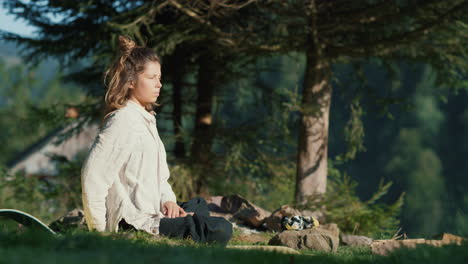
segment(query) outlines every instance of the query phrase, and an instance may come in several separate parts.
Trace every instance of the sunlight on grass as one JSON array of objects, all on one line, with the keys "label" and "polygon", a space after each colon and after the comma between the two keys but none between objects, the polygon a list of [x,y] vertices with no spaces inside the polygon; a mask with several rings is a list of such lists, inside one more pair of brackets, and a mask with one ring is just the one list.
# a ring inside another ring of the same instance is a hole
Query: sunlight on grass
[{"label": "sunlight on grass", "polygon": [[[8,230],[2,229],[0,233],[0,253],[5,263],[89,263],[186,263],[266,263],[406,263],[465,263],[468,256],[468,243],[461,246],[446,246],[442,248],[422,247],[415,250],[405,249],[397,251],[386,257],[373,255],[369,249],[364,247],[347,247],[341,246],[337,253],[326,253],[310,250],[300,250],[301,254],[297,255],[263,251],[258,249],[250,250],[229,249],[215,244],[197,243],[189,239],[172,239],[160,236],[153,236],[144,232],[97,233],[77,230],[56,236],[46,233],[33,233],[25,229]],[[232,239],[228,245],[266,245],[266,242],[253,242],[243,240],[244,235],[239,232],[235,231]],[[267,242],[274,233],[257,234],[259,239],[262,235]]]}]

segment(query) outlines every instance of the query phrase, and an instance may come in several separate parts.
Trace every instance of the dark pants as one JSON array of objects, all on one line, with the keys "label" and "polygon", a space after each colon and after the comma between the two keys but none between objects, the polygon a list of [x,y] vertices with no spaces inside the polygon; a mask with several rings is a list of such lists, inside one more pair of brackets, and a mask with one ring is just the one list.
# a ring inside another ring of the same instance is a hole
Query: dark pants
[{"label": "dark pants", "polygon": [[[186,202],[179,203],[177,204],[187,212],[194,212],[194,215],[187,215],[186,217],[168,218],[162,218],[160,222],[159,231],[161,235],[173,238],[190,238],[197,242],[220,243],[218,244],[226,245],[232,236],[232,224],[223,217],[216,217],[210,216],[206,201],[200,197],[195,197]],[[119,224],[119,227],[123,230],[132,229],[133,227],[129,225],[122,220]]]}]

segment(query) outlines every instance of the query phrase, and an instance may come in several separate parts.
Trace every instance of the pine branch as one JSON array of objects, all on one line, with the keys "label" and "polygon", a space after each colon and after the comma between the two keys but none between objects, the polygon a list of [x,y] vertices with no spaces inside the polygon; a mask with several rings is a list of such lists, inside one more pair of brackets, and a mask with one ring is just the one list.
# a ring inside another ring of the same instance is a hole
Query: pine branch
[{"label": "pine branch", "polygon": [[[394,11],[397,6],[395,0],[384,0],[380,2],[369,6],[356,8],[351,10],[345,8],[345,11],[341,11],[337,10],[336,6],[330,6],[326,9],[322,9],[320,13],[322,14],[319,29],[321,32],[330,30],[334,28],[339,24],[346,25],[353,25],[357,22],[362,23],[367,23],[375,21],[378,19],[377,16],[386,14],[389,12]],[[334,19],[334,21],[330,21],[330,19]],[[356,0],[352,3],[355,4]],[[326,14],[326,18],[322,18],[325,16]]]},{"label": "pine branch", "polygon": [[[147,21],[153,19],[153,17],[165,7],[169,5],[171,3],[167,2],[164,2],[158,5],[159,6],[154,6],[154,2],[149,5],[143,5],[132,12],[138,14],[142,13],[144,14],[140,16],[134,20],[126,24],[120,24],[115,22],[109,21],[106,23],[111,27],[116,28],[121,30],[125,30],[139,26],[140,23],[147,24],[153,21]],[[125,13],[125,16],[128,17],[132,15],[132,14]],[[148,12],[145,10],[149,8]],[[118,20],[122,19],[123,18],[118,18]]]},{"label": "pine branch", "polygon": [[460,4],[455,6],[438,16],[437,18],[425,23],[417,28],[410,31],[402,32],[398,34],[385,38],[367,42],[368,43],[361,41],[355,45],[337,46],[327,45],[327,52],[330,58],[335,58],[343,55],[346,56],[365,56],[374,55],[383,56],[394,52],[400,49],[403,45],[408,44],[421,39],[442,25],[444,25],[451,16],[456,16],[457,13],[462,13],[468,9],[468,1],[465,1]]},{"label": "pine branch", "polygon": [[[281,45],[280,42],[271,41],[268,45],[264,42],[258,44],[256,40],[262,39],[256,31],[245,28],[237,30],[235,34],[226,32],[209,21],[209,15],[201,15],[208,11],[204,10],[190,8],[186,5],[182,5],[176,0],[168,0],[168,3],[184,14],[191,18],[210,31],[214,36],[214,37],[221,45],[241,51],[250,51],[255,50],[261,52],[282,52],[292,50],[290,47],[286,49],[286,45]],[[238,9],[247,6],[247,3],[240,5],[230,5],[230,8]],[[248,5],[253,3],[256,1],[248,1]]]},{"label": "pine branch", "polygon": [[440,3],[440,1],[430,0],[418,4],[417,8],[413,6],[409,6],[403,8],[393,1],[387,3],[388,6],[382,7],[382,11],[377,8],[369,7],[370,11],[368,16],[338,16],[334,23],[327,24],[324,20],[319,27],[321,34],[331,39],[335,38],[337,36],[353,36],[357,39],[362,40],[371,35],[380,35],[389,28],[396,28],[398,29],[406,27],[408,22],[407,19],[413,20],[417,23],[421,24],[421,22],[430,21],[430,19],[422,18],[422,16],[427,16],[427,12],[441,9],[438,5],[447,5],[447,3]]}]

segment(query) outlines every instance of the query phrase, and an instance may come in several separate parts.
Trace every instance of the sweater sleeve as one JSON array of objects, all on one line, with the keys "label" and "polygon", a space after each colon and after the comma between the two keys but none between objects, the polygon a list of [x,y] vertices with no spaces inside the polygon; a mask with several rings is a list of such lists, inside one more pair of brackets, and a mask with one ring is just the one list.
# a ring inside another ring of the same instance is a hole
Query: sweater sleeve
[{"label": "sweater sleeve", "polygon": [[173,191],[170,184],[168,182],[169,176],[170,178],[170,173],[167,162],[165,149],[163,144],[161,140],[160,141],[161,150],[160,148],[161,154],[160,152],[161,163],[160,163],[162,167],[161,170],[162,174],[161,181],[161,208],[163,208],[164,203],[168,201],[172,201],[176,203],[176,196]]},{"label": "sweater sleeve", "polygon": [[118,177],[120,171],[130,157],[131,151],[130,137],[128,127],[124,116],[114,113],[105,121],[93,144],[83,165],[81,170],[82,194],[83,206],[86,220],[89,230],[105,231],[106,225],[106,206],[105,204],[109,189]]}]

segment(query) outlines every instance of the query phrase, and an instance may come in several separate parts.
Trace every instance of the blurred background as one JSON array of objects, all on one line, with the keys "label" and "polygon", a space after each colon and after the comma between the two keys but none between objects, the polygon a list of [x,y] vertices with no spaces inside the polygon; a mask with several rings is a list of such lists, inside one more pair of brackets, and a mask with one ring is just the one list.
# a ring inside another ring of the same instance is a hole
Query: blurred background
[{"label": "blurred background", "polygon": [[[309,82],[304,78],[310,63],[307,51],[296,46],[294,36],[302,36],[293,26],[304,22],[302,13],[290,15],[274,6],[267,13],[279,16],[262,18],[269,23],[261,24],[250,5],[238,6],[236,10],[213,9],[213,15],[192,20],[184,8],[202,11],[208,7],[191,4],[166,10],[165,1],[135,1],[125,4],[118,1],[3,1],[0,11],[0,145],[0,208],[14,208],[26,211],[48,222],[81,205],[80,168],[89,148],[97,133],[103,107],[102,71],[115,55],[117,35],[127,34],[141,44],[154,48],[162,58],[163,86],[157,110],[157,127],[167,150],[173,188],[181,201],[197,195],[208,196],[239,194],[270,212],[286,204],[297,204],[297,152],[304,149],[299,143],[303,91]],[[418,42],[400,43],[398,38],[390,46],[403,45],[395,54],[339,55],[329,62],[331,104],[329,114],[327,169],[326,215],[331,222],[336,222],[345,231],[377,237],[390,236],[400,231],[411,237],[423,237],[446,231],[468,237],[468,99],[466,71],[466,18],[441,29],[462,47],[458,50],[448,45],[424,53],[426,59],[418,55]],[[293,20],[288,41],[282,40],[280,27],[288,19]],[[255,26],[261,26],[245,36],[246,44],[232,43],[231,39]],[[385,27],[394,32],[390,21]],[[273,49],[274,44],[288,47]],[[212,22],[194,22],[203,18]],[[228,33],[217,34],[219,28]],[[440,59],[443,52],[449,59]]]}]

